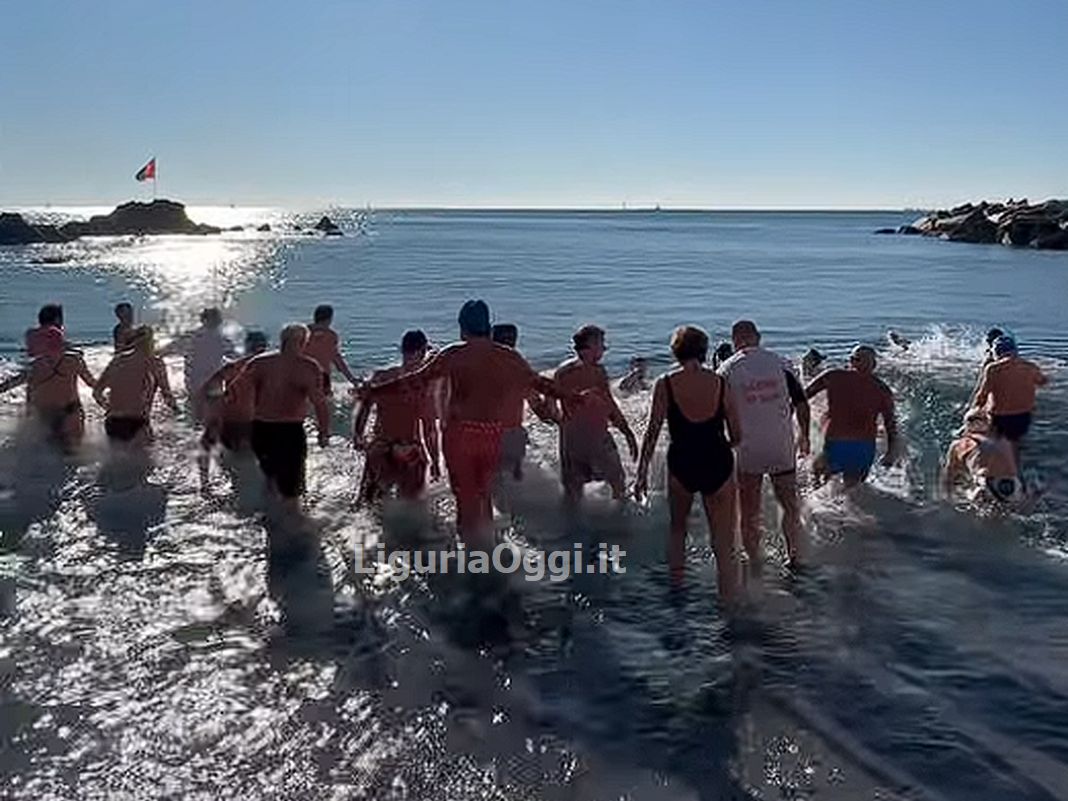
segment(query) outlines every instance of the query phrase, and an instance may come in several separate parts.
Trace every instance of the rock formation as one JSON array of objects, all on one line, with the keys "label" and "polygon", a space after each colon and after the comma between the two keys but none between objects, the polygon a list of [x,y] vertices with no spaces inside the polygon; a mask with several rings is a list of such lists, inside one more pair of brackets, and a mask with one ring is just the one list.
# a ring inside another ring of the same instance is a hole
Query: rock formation
[{"label": "rock formation", "polygon": [[874,233],[921,234],[927,236],[935,236],[952,241],[986,244],[998,244],[1041,249],[1068,250],[1068,200],[1049,200],[1041,204],[1031,205],[1025,199],[996,203],[982,202],[976,205],[970,203],[947,210],[935,211],[908,225],[896,229],[880,229]]},{"label": "rock formation", "polygon": [[341,236],[344,234],[341,230],[329,217],[324,215],[314,227],[315,230],[322,232],[328,236]]},{"label": "rock formation", "polygon": [[215,234],[221,231],[218,227],[194,223],[188,218],[183,204],[167,200],[155,200],[149,203],[131,202],[119,206],[108,215],[97,215],[86,221],[72,221],[57,227],[49,225],[34,225],[26,222],[22,215],[11,213],[0,214],[0,245],[14,245],[65,242],[84,236],[140,235],[145,234]]}]

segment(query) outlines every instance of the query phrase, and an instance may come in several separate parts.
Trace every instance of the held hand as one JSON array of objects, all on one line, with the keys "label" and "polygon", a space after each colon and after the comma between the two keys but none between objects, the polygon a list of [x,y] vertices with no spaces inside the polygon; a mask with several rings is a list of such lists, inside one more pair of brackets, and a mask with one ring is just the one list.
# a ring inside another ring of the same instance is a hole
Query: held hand
[{"label": "held hand", "polygon": [[325,432],[320,432],[318,436],[318,443],[320,448],[326,448],[329,443],[329,434]]},{"label": "held hand", "polygon": [[643,503],[646,499],[648,492],[648,481],[647,476],[643,473],[639,473],[633,489],[635,500],[640,503]]},{"label": "held hand", "polygon": [[366,438],[362,435],[355,435],[353,439],[353,445],[355,450],[360,452],[366,451],[368,444]]},{"label": "held hand", "polygon": [[808,457],[811,453],[811,442],[809,436],[804,435],[799,438],[798,445],[798,452],[801,457]]},{"label": "held hand", "polygon": [[431,482],[436,482],[441,480],[442,476],[440,464],[439,460],[433,460],[430,465],[429,471],[430,471]]},{"label": "held hand", "polygon": [[881,466],[889,468],[889,467],[893,467],[896,463],[896,458],[893,453],[888,451],[882,458],[880,461]]}]

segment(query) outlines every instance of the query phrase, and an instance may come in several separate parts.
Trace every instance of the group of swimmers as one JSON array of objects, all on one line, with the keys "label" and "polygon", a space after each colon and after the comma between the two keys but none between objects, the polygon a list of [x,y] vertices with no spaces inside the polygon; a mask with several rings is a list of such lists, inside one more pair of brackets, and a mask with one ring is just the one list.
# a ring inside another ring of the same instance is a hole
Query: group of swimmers
[{"label": "group of swimmers", "polygon": [[[0,385],[0,392],[25,383],[29,408],[64,447],[76,447],[85,429],[77,382],[84,382],[105,411],[105,430],[112,443],[141,443],[151,437],[150,415],[157,393],[173,410],[178,408],[163,361],[166,355],[183,354],[190,409],[203,429],[200,473],[206,486],[211,450],[218,444],[230,452],[253,452],[273,493],[295,509],[304,490],[306,449],[305,420],[312,409],[321,446],[330,436],[330,374],[337,368],[353,385],[357,404],[352,431],[354,445],[366,455],[359,500],[372,501],[391,493],[415,500],[425,492],[427,480],[442,477],[441,456],[456,500],[458,534],[468,544],[487,543],[493,534],[494,486],[504,477],[521,481],[527,444],[526,409],[559,429],[560,476],[566,503],[576,505],[589,482],[605,481],[617,501],[626,497],[625,472],[611,428],[619,430],[636,465],[635,497],[645,498],[652,459],[665,421],[668,428],[669,563],[674,576],[682,573],[687,519],[695,496],[700,495],[717,561],[721,597],[731,598],[743,578],[735,549],[738,528],[751,575],[761,571],[761,500],[766,477],[782,510],[782,530],[791,567],[804,562],[806,549],[797,476],[798,459],[810,456],[811,399],[826,394],[822,449],[811,465],[817,481],[838,474],[849,487],[865,480],[876,458],[879,422],[886,434],[885,466],[897,459],[898,439],[893,392],[875,373],[877,352],[865,344],[854,347],[846,367],[821,370],[822,356],[811,350],[802,361],[802,378],[789,361],[763,346],[756,323],[743,319],[732,325],[731,341],[715,349],[713,369],[708,368],[709,336],[694,324],[678,327],[669,342],[677,367],[655,381],[645,436],[640,444],[615,399],[602,360],[607,347],[604,329],[584,324],[572,337],[574,355],[546,376],[534,370],[519,351],[516,325],[493,323],[485,301],[466,301],[458,315],[459,341],[433,352],[423,331],[406,331],[400,341],[401,362],[359,381],[342,356],[330,306],[317,307],[310,325],[295,323],[282,328],[278,351],[269,351],[266,335],[250,330],[240,357],[222,331],[223,319],[217,308],[202,311],[200,327],[157,351],[151,327],[135,325],[130,304],[116,306],[115,354],[99,377],[93,377],[81,354],[66,343],[61,306],[45,305],[25,339],[30,365]],[[948,452],[944,481],[949,488],[963,479],[1002,502],[1020,495],[1019,442],[1027,434],[1037,388],[1048,381],[1038,367],[1019,356],[1013,338],[995,330],[988,339],[989,351],[960,435]],[[626,393],[647,389],[645,360],[635,359],[617,390]],[[365,432],[372,412],[376,420],[370,436]]]}]

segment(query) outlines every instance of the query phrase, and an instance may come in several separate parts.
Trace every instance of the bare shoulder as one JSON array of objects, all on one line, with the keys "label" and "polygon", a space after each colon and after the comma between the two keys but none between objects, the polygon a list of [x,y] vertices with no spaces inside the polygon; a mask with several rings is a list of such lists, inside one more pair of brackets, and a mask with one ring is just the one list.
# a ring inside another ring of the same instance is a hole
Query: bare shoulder
[{"label": "bare shoulder", "polygon": [[397,366],[392,367],[379,369],[373,371],[370,378],[372,384],[380,383],[388,381],[400,376],[403,370]]},{"label": "bare shoulder", "polygon": [[554,377],[558,379],[566,377],[581,367],[582,363],[577,357],[572,357],[560,363],[554,371]]}]

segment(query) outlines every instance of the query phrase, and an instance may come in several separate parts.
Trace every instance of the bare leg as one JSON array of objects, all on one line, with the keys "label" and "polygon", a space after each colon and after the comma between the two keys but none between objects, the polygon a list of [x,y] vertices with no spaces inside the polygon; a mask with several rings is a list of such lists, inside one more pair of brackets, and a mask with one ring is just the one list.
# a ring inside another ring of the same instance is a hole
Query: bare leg
[{"label": "bare leg", "polygon": [[795,567],[802,563],[807,554],[804,531],[801,520],[801,503],[798,489],[796,471],[771,477],[775,495],[782,509],[782,530],[788,553],[789,567]]},{"label": "bare leg", "polygon": [[693,495],[684,488],[673,475],[669,475],[670,532],[668,546],[668,559],[671,582],[674,586],[682,582],[685,571],[685,547],[687,518],[692,505]]},{"label": "bare leg", "polygon": [[732,478],[712,495],[703,495],[702,499],[709,526],[712,546],[716,557],[719,595],[722,602],[729,603],[735,598],[739,584],[739,569],[736,552],[737,532],[736,524],[737,518],[737,484]]},{"label": "bare leg", "polygon": [[762,521],[762,492],[764,478],[763,474],[757,475],[738,473],[738,496],[740,512],[740,525],[743,545],[748,558],[748,569],[751,577],[758,577],[762,574],[763,560],[761,547]]}]

